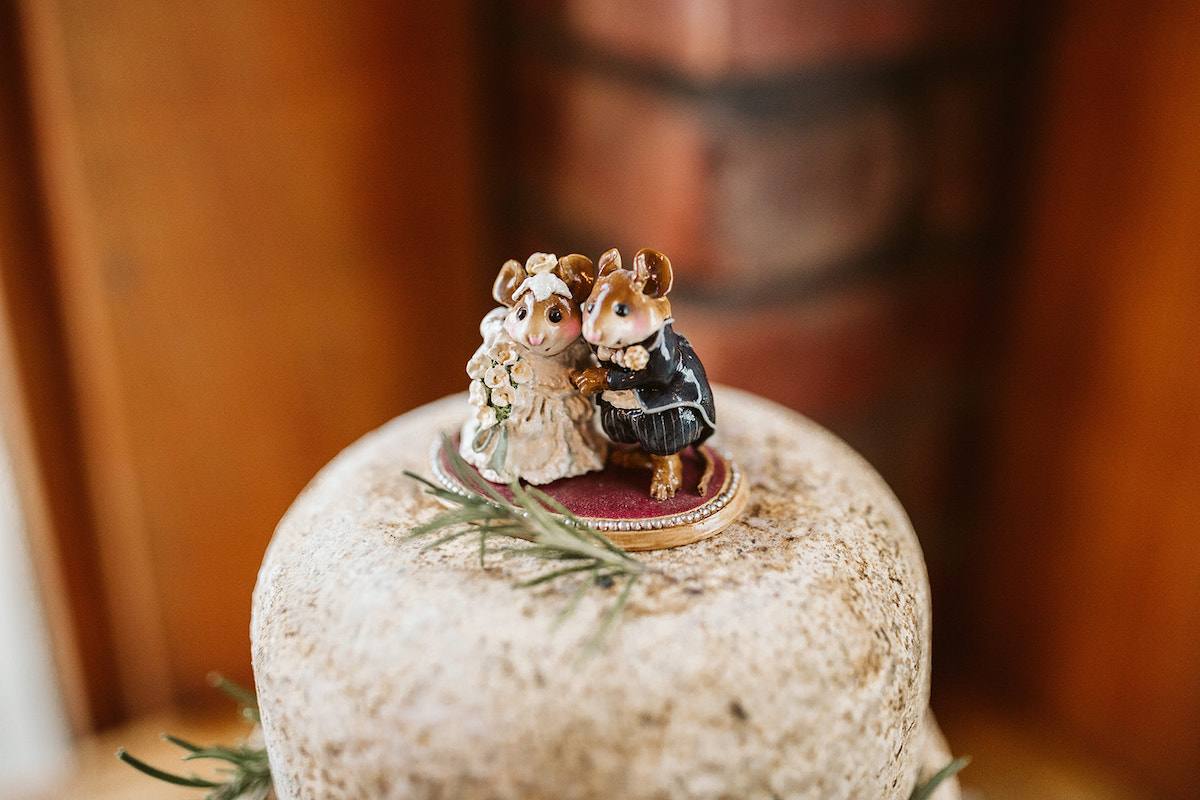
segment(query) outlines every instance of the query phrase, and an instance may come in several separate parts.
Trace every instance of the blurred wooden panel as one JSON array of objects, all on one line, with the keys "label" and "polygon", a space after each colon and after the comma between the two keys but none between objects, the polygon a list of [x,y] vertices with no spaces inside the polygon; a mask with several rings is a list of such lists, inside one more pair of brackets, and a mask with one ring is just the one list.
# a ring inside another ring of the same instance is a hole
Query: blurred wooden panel
[{"label": "blurred wooden panel", "polygon": [[24,49],[15,4],[0,1],[0,388],[5,446],[12,456],[22,498],[22,510],[52,635],[54,655],[70,716],[81,730],[116,718],[118,711],[107,691],[116,681],[114,654],[110,647],[104,585],[94,567],[98,553],[81,462],[81,445],[75,410],[75,392],[63,336],[51,250],[42,205],[25,74]]},{"label": "blurred wooden panel", "polygon": [[71,378],[78,387],[78,416],[90,503],[93,510],[123,711],[137,710],[206,689],[203,676],[212,668],[249,680],[247,628],[251,587],[272,527],[304,483],[340,448],[397,413],[461,386],[461,366],[473,348],[493,265],[481,263],[471,6],[466,2],[427,4],[220,1],[198,4],[29,0],[22,5],[36,136]]},{"label": "blurred wooden panel", "polygon": [[988,653],[1019,692],[1079,738],[1173,797],[1200,797],[1200,449],[1200,58],[1200,5],[1180,0],[1153,7],[1133,2],[1068,2],[1053,44],[1026,273],[1014,306],[1017,335],[1003,404],[993,542],[985,561],[994,569],[985,612]]}]

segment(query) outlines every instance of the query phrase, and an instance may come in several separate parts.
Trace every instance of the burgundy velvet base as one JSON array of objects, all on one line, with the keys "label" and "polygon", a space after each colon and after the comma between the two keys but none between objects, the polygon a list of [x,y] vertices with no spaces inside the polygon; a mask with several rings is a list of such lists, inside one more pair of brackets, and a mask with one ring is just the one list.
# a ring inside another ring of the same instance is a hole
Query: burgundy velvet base
[{"label": "burgundy velvet base", "polygon": [[[691,446],[680,453],[683,469],[682,484],[674,497],[664,500],[656,500],[650,496],[651,469],[630,469],[611,465],[602,471],[559,480],[537,487],[578,516],[589,519],[633,520],[681,514],[695,510],[706,504],[724,484],[729,467],[723,456],[709,446],[701,446],[714,460],[714,471],[705,497],[698,494],[697,486],[704,469],[704,460]],[[507,486],[492,483],[502,495],[511,500],[513,496]],[[449,472],[449,460],[444,448],[439,453],[444,471]],[[456,436],[451,442],[457,449],[458,441]]]}]

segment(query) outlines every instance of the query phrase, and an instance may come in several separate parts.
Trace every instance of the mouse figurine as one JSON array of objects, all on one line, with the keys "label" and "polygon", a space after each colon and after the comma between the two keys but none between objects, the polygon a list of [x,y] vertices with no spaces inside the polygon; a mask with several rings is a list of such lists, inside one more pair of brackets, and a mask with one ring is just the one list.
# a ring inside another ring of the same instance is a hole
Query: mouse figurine
[{"label": "mouse figurine", "polygon": [[704,368],[687,339],[674,331],[668,294],[672,286],[672,269],[668,257],[648,248],[637,252],[632,269],[623,268],[619,252],[614,247],[600,258],[594,285],[584,304],[582,334],[592,347],[601,366],[578,370],[571,375],[575,386],[585,395],[597,395],[603,430],[614,442],[640,445],[636,450],[614,450],[609,461],[620,466],[652,469],[650,496],[660,500],[673,497],[681,484],[682,464],[679,453],[691,444],[704,457],[705,467],[697,491],[704,496],[715,468],[710,454],[699,446],[714,432],[715,406]]},{"label": "mouse figurine", "polygon": [[477,413],[463,424],[459,453],[490,482],[506,483],[519,479],[539,485],[605,468],[609,443],[595,426],[593,404],[577,392],[570,377],[581,368],[594,363],[590,349],[580,336],[582,320],[580,304],[588,295],[593,282],[593,263],[583,255],[571,254],[560,259],[551,254],[535,253],[523,264],[511,259],[501,267],[493,286],[493,298],[502,305],[486,315],[480,325],[483,343],[468,363],[467,372],[471,379],[469,398]]}]

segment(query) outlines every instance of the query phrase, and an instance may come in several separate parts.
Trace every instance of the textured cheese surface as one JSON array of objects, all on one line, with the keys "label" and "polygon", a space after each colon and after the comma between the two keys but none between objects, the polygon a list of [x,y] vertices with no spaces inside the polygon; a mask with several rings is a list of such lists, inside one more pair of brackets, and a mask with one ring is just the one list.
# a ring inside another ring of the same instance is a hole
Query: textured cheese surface
[{"label": "textured cheese surface", "polygon": [[[570,618],[555,628],[556,617],[578,584],[570,578],[529,589],[512,588],[545,565],[493,556],[481,569],[475,543],[465,539],[426,553],[404,535],[441,509],[403,470],[429,475],[428,453],[439,432],[456,430],[469,412],[465,396],[450,397],[400,417],[348,448],[318,475],[281,521],[261,569],[254,599],[252,650],[266,743],[281,800],[360,798],[470,798],[570,800],[574,798],[780,798],[906,800],[922,769],[937,769],[950,758],[927,710],[930,678],[930,603],[923,557],[907,517],[880,477],[840,440],[799,415],[745,393],[717,387],[718,431],[712,442],[740,463],[752,494],[745,514],[716,538],[672,550],[638,554],[655,570],[638,584],[619,623],[596,656],[581,661],[581,652],[618,588],[593,588]],[[958,797],[951,783],[937,797]]]}]

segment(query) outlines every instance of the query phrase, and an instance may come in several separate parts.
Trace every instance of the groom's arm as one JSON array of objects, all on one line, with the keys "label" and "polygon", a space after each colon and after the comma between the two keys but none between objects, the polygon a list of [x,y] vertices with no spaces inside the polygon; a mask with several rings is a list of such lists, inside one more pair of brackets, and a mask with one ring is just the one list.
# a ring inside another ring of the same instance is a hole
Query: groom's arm
[{"label": "groom's arm", "polygon": [[680,357],[676,343],[676,335],[669,329],[663,330],[648,353],[650,359],[642,370],[632,370],[613,368],[608,371],[606,388],[617,390],[646,388],[665,389],[670,385],[679,368],[678,361]]}]

